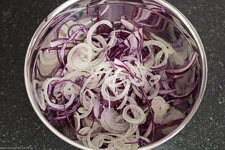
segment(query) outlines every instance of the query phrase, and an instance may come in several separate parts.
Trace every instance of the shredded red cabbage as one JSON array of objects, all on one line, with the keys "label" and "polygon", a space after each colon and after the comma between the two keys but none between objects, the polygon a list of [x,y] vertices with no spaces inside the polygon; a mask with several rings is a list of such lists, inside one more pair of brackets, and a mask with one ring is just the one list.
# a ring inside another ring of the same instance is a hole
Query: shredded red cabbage
[{"label": "shredded red cabbage", "polygon": [[[151,37],[146,37],[144,27],[153,30],[157,30],[164,31],[167,26],[167,22],[162,19],[156,19],[151,14],[147,20],[153,17],[152,25],[136,24],[135,20],[129,21],[126,16],[122,16],[120,22],[116,23],[101,19],[102,11],[98,9],[96,19],[90,15],[90,5],[87,5],[87,13],[92,25],[89,27],[76,20],[67,17],[54,31],[54,39],[50,40],[49,47],[42,47],[35,68],[35,76],[36,78],[34,83],[35,95],[42,111],[51,124],[61,131],[68,137],[74,140],[78,140],[86,146],[97,149],[109,148],[116,149],[135,149],[155,142],[155,133],[167,128],[180,124],[184,120],[186,112],[191,108],[187,108],[184,113],[179,108],[183,101],[192,96],[197,88],[199,81],[198,77],[193,78],[191,83],[185,83],[187,86],[184,91],[183,85],[186,80],[185,74],[194,72],[198,60],[198,56],[197,52],[193,52],[191,59],[184,64],[180,64],[181,68],[175,69],[169,60],[173,54],[177,53],[158,39]],[[52,70],[50,76],[45,70]],[[161,8],[162,13],[166,13],[165,9]],[[179,115],[175,114],[171,116],[174,111]],[[220,84],[218,88],[223,89]],[[134,18],[138,14],[134,13]],[[180,47],[172,43],[176,47]]]}]

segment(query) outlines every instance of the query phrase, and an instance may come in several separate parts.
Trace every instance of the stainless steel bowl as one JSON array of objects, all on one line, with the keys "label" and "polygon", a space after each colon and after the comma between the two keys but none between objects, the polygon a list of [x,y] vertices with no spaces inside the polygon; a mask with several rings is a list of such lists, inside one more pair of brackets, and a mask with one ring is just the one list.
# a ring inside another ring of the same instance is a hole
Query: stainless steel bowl
[{"label": "stainless steel bowl", "polygon": [[[199,53],[198,66],[199,76],[200,78],[197,90],[193,96],[194,102],[192,108],[189,112],[184,121],[174,130],[169,134],[149,145],[145,147],[141,147],[140,150],[147,149],[151,149],[165,142],[170,139],[178,133],[190,120],[196,111],[199,106],[203,96],[205,90],[207,79],[207,62],[205,53],[203,45],[199,36],[195,29],[185,16],[178,10],[173,6],[166,1],[158,0],[128,0],[130,1],[122,0],[99,0],[92,2],[89,0],[69,0],[64,3],[54,10],[40,25],[34,34],[29,45],[27,52],[25,61],[24,72],[26,88],[30,101],[34,109],[38,116],[47,127],[56,135],[68,143],[72,145],[81,149],[91,149],[73,141],[65,136],[50,124],[46,118],[43,115],[40,110],[35,97],[32,82],[34,78],[34,66],[38,51],[37,51],[47,38],[51,36],[51,32],[57,24],[60,24],[63,18],[73,16],[80,20],[87,18],[85,11],[87,4],[91,2],[91,6],[90,11],[95,12],[98,8],[103,9],[107,8],[108,9],[103,18],[113,21],[117,21],[123,13],[130,19],[135,18],[138,15],[134,13],[137,10],[142,13],[136,18],[137,20],[151,13],[159,19],[160,19],[162,26],[155,26],[155,23],[147,18],[142,23],[149,26],[148,30],[166,40],[172,42],[168,37],[170,34],[165,27],[172,26],[176,30],[177,34],[182,35],[183,39],[183,43],[185,40],[188,44],[184,51],[193,51],[193,49]],[[91,13],[91,15],[95,16],[95,13]],[[191,57],[187,55],[187,60]],[[132,16],[135,14],[136,16]]]}]

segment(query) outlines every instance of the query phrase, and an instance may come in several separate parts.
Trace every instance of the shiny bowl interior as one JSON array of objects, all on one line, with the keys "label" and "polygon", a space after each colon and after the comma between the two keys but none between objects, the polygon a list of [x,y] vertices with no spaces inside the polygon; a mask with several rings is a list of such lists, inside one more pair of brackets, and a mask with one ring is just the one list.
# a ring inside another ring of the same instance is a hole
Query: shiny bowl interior
[{"label": "shiny bowl interior", "polygon": [[[31,103],[35,111],[44,124],[55,134],[62,139],[76,147],[83,149],[90,149],[77,143],[66,137],[60,129],[53,127],[43,115],[37,103],[34,92],[33,81],[36,76],[35,69],[38,59],[36,58],[40,57],[40,49],[49,46],[50,41],[48,41],[54,37],[54,29],[61,24],[62,24],[65,19],[74,18],[78,20],[83,24],[87,24],[89,20],[86,11],[86,5],[90,2],[90,14],[94,19],[97,15],[96,11],[100,9],[104,14],[101,18],[115,22],[120,20],[121,16],[125,15],[129,20],[133,20],[138,24],[145,25],[144,30],[149,33],[149,37],[155,36],[159,37],[168,43],[183,56],[181,60],[185,62],[191,59],[193,51],[197,51],[199,55],[196,67],[190,70],[188,74],[185,75],[188,82],[192,82],[198,79],[198,84],[194,93],[189,96],[180,109],[192,108],[186,111],[186,118],[172,131],[169,134],[165,135],[159,133],[157,139],[151,144],[145,147],[139,149],[151,149],[163,143],[171,138],[179,132],[189,121],[199,106],[200,102],[201,102],[206,85],[207,77],[207,61],[203,45],[195,29],[183,14],[170,4],[168,2],[160,0],[144,0],[140,1],[136,0],[125,1],[121,0],[100,0],[91,2],[88,0],[70,0],[61,5],[45,18],[36,31],[31,41],[27,51],[24,68],[26,89]],[[50,77],[57,66],[47,66],[40,62],[39,68],[43,75],[44,73],[44,78]],[[173,68],[179,68],[182,66],[174,64]],[[185,86],[181,87],[185,89]]]}]

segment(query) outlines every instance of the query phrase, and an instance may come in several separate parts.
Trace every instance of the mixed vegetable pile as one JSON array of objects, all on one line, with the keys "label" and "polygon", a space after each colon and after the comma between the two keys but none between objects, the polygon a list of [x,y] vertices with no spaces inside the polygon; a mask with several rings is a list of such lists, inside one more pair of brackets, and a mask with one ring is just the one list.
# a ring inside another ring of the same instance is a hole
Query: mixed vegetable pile
[{"label": "mixed vegetable pile", "polygon": [[[196,64],[198,55],[195,51],[191,59],[178,69],[172,69],[169,58],[177,52],[170,45],[160,38],[148,38],[143,29],[122,15],[120,22],[113,23],[108,20],[101,20],[101,11],[96,19],[89,17],[93,25],[89,27],[72,18],[66,20],[59,26],[55,30],[54,38],[50,42],[50,47],[42,48],[37,59],[35,71],[37,76],[43,79],[36,79],[32,82],[36,90],[35,96],[42,111],[52,125],[60,129],[68,137],[86,146],[96,149],[135,149],[149,144],[154,142],[155,133],[159,128],[162,133],[167,134],[173,130],[185,117],[185,114],[174,106],[181,104],[182,100],[193,93],[198,83],[198,79],[191,83],[187,92],[181,94],[177,94],[178,87],[175,81],[185,77],[181,75],[188,71]],[[50,70],[54,70],[50,74],[46,73]],[[48,76],[48,78],[42,78],[42,76]]]}]

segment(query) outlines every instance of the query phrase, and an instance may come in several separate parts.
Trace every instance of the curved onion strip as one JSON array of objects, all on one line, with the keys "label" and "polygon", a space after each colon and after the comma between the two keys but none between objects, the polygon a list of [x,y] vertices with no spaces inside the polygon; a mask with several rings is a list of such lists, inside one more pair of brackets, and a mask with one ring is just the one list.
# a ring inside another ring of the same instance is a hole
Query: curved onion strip
[{"label": "curved onion strip", "polygon": [[[100,35],[96,35],[96,36],[91,37],[95,39],[103,46],[101,47],[106,47],[107,45],[107,43],[104,37]],[[99,52],[101,51],[96,51]],[[93,50],[94,50],[94,49],[93,48]]]},{"label": "curved onion strip", "polygon": [[[123,110],[123,114],[122,114],[124,119],[128,122],[134,124],[139,124],[143,123],[146,119],[146,118],[145,114],[141,108],[135,105],[130,105],[126,106]],[[138,112],[134,114],[134,118],[131,118],[127,113],[129,109],[134,109],[134,110]]]},{"label": "curved onion strip", "polygon": [[[87,34],[87,42],[89,46],[90,44],[90,47],[94,50],[99,52],[103,50],[105,47],[101,48],[97,48],[97,47],[93,45],[92,38],[92,36],[97,27],[103,24],[108,25],[111,29],[112,27],[112,25],[110,21],[106,20],[102,20],[98,22],[93,25],[89,30]],[[116,37],[115,36],[115,32],[111,37],[111,38],[108,44],[111,48],[114,42]]]},{"label": "curved onion strip", "polygon": [[95,118],[99,119],[100,110],[99,112],[100,106],[100,102],[98,101],[96,101],[96,104],[95,102],[93,110]]},{"label": "curved onion strip", "polygon": [[[81,88],[79,88],[81,87],[76,84],[74,84],[70,82],[68,82],[65,86],[63,90],[65,96],[72,94],[70,93],[75,93],[73,94],[78,95]],[[68,98],[67,96],[66,98]]]},{"label": "curved onion strip", "polygon": [[151,141],[147,138],[143,136],[138,137],[148,143]]},{"label": "curved onion strip", "polygon": [[[73,71],[65,75],[64,77],[60,78],[59,77],[59,82],[66,81],[64,80],[69,80],[73,81],[73,82],[79,78],[82,78],[80,77],[88,75],[92,73],[91,71],[83,70],[81,71]],[[71,84],[73,84],[72,82]]]},{"label": "curved onion strip", "polygon": [[107,78],[102,85],[101,89],[101,93],[104,98],[109,101],[115,101],[120,99],[124,97],[128,92],[131,84],[130,83],[128,80],[124,80],[125,83],[126,81],[126,84],[124,90],[118,95],[114,96],[110,96],[108,92],[106,90],[108,84],[114,80],[115,80],[115,77],[113,76],[111,76]]},{"label": "curved onion strip", "polygon": [[129,137],[130,138],[135,137],[132,141],[134,142],[139,140],[140,136],[140,132],[138,128],[136,131],[136,134]]},{"label": "curved onion strip", "polygon": [[150,72],[147,72],[147,74],[150,78],[151,79],[147,82],[151,85],[149,86],[153,86],[157,83],[158,83],[161,78],[161,76],[159,75],[154,75]]},{"label": "curved onion strip", "polygon": [[49,79],[48,79],[43,83],[43,87],[42,88],[44,89],[43,93],[44,91],[44,95],[45,99],[50,106],[54,108],[56,108],[60,110],[61,109],[67,108],[72,104],[74,99],[75,99],[75,94],[71,94],[71,98],[69,100],[65,105],[65,107],[64,105],[56,104],[52,103],[49,98],[48,91],[48,84],[49,86],[50,82],[54,81],[58,81],[60,79],[56,77],[53,78]]},{"label": "curved onion strip", "polygon": [[147,60],[149,61],[144,62],[144,66],[149,67],[149,68],[153,66],[154,62],[154,58],[155,56],[153,52],[149,46],[146,42],[144,42],[143,47],[147,47],[149,51],[150,54],[149,54],[151,57],[151,59]]},{"label": "curved onion strip", "polygon": [[132,84],[132,88],[134,92],[138,97],[143,98],[143,95],[138,91],[138,87],[137,87],[133,85]]},{"label": "curved onion strip", "polygon": [[129,103],[133,105],[137,105],[137,104],[136,100],[132,97],[128,97],[128,99]]},{"label": "curved onion strip", "polygon": [[[83,135],[88,133],[88,131],[92,128],[88,127],[83,127],[83,128],[79,130],[79,133]],[[81,136],[77,134],[78,141],[79,139],[81,142],[83,138],[86,138],[83,136]]]},{"label": "curved onion strip", "polygon": [[129,78],[132,84],[139,87],[139,86],[143,86],[145,84],[146,80],[144,75],[142,69],[141,69],[137,67],[139,66],[135,67],[131,64],[130,63],[126,63],[126,65],[130,68],[131,72],[137,76],[138,77],[133,77],[129,76]]},{"label": "curved onion strip", "polygon": [[135,26],[133,26],[135,25],[126,20],[122,17],[121,18],[121,22],[127,29],[131,31],[135,31],[139,29]]},{"label": "curved onion strip", "polygon": [[[87,142],[89,147],[92,148],[100,148],[98,147],[97,147],[92,143],[91,138],[91,134],[94,133],[92,132],[98,128],[92,128],[88,131],[87,138]],[[103,140],[102,143],[103,145]]]},{"label": "curved onion strip", "polygon": [[151,121],[147,129],[147,130],[144,135],[145,138],[146,136],[146,138],[151,134],[152,128],[152,123]]},{"label": "curved onion strip", "polygon": [[80,118],[79,113],[75,111],[74,114],[74,121],[75,129],[77,132],[80,128]]},{"label": "curved onion strip", "polygon": [[[151,41],[145,41],[145,44],[148,45],[154,45],[160,47],[162,50],[155,55],[155,65],[150,68],[158,68],[163,66],[167,63],[168,55],[168,50],[166,46],[162,43],[158,41],[154,40],[149,40]],[[160,64],[161,59],[163,55],[164,53],[164,58],[162,62]]]},{"label": "curved onion strip", "polygon": [[90,130],[87,136],[87,139],[88,143],[91,148],[95,148],[99,149],[104,143],[104,135],[103,134],[99,134],[96,136],[91,140],[90,141],[89,134],[91,134],[93,131],[90,132]]},{"label": "curved onion strip", "polygon": [[[87,89],[82,93],[81,98],[82,101],[81,101],[84,107],[85,108],[87,109],[91,106],[89,105],[94,105],[95,101],[95,97],[92,91],[88,89]],[[87,91],[88,93],[90,96],[91,97],[86,96],[86,95]]]},{"label": "curved onion strip", "polygon": [[[158,82],[157,84],[156,82],[155,87],[153,91],[153,92],[154,93],[149,96],[148,97],[149,100],[152,99],[158,95],[160,87]],[[153,88],[153,87],[152,86],[152,88]]]},{"label": "curved onion strip", "polygon": [[[111,72],[113,70],[111,69],[107,70],[109,71],[101,71],[93,73],[84,83],[81,90],[80,89],[80,93],[82,93],[86,87],[90,82],[93,78],[94,77],[97,75],[101,75],[105,74],[105,77],[103,79],[107,78]],[[100,86],[98,85],[103,83],[101,82],[104,82],[104,80],[100,81],[99,82],[100,78],[98,78],[99,80],[94,81],[97,83],[93,83],[95,86],[96,87]],[[92,85],[91,87],[88,88],[91,89],[92,89]]]},{"label": "curved onion strip", "polygon": [[120,115],[114,110],[107,108],[103,110],[100,121],[103,128],[111,133],[121,133],[126,132],[129,127],[129,124],[126,122],[124,120],[121,115]]},{"label": "curved onion strip", "polygon": [[118,110],[123,108],[128,100],[128,96],[126,95],[123,100],[122,102],[117,109]]},{"label": "curved onion strip", "polygon": [[151,36],[156,40],[162,42],[166,47],[167,45],[168,49],[169,54],[172,54],[176,52],[170,44],[161,38],[152,33],[151,32]]},{"label": "curved onion strip", "polygon": [[[162,81],[163,88],[165,88],[165,90],[170,90],[170,88],[168,82],[164,81]],[[160,72],[160,76],[163,78],[167,78],[167,76],[165,72],[165,70],[161,71]]]},{"label": "curved onion strip", "polygon": [[133,149],[137,149],[139,147],[138,143],[129,144],[125,144],[131,142],[128,138],[124,138],[124,139],[117,142],[116,148],[119,150],[129,149],[129,150]]},{"label": "curved onion strip", "polygon": [[[101,133],[99,134],[92,139],[92,141],[91,141],[94,146],[99,147],[96,149],[100,150],[104,150],[106,149],[104,148],[99,148],[100,146],[101,145],[105,143],[107,142],[105,141],[110,141],[115,139],[111,136],[107,135],[103,133]],[[108,144],[108,148],[105,148],[108,150],[113,150],[116,148],[114,146],[117,144],[115,142],[113,143]]]},{"label": "curved onion strip", "polygon": [[87,111],[81,115],[80,116],[81,120],[82,119],[86,117],[91,113],[93,106],[93,104],[90,104]]},{"label": "curved onion strip", "polygon": [[125,134],[121,134],[109,133],[109,132],[105,134],[109,136],[109,135],[117,137],[120,137],[113,140],[109,141],[105,141],[105,143],[113,143],[121,140],[128,137],[133,135],[137,130],[138,129],[138,125],[134,124],[130,124],[130,126],[126,133]]},{"label": "curved onion strip", "polygon": [[[81,70],[85,69],[96,68],[100,63],[104,62],[105,58],[106,57],[102,54],[100,54],[100,55],[97,59],[93,60],[90,60],[92,59],[92,51],[91,47],[87,44],[86,43],[82,43],[77,45],[73,48],[72,48],[67,57],[67,59],[69,66],[70,66],[75,69],[79,69]],[[88,53],[88,59],[85,60],[87,61],[83,61],[78,57],[81,56],[81,53],[85,53],[85,50],[87,55]],[[91,59],[89,58],[91,57]]]}]

